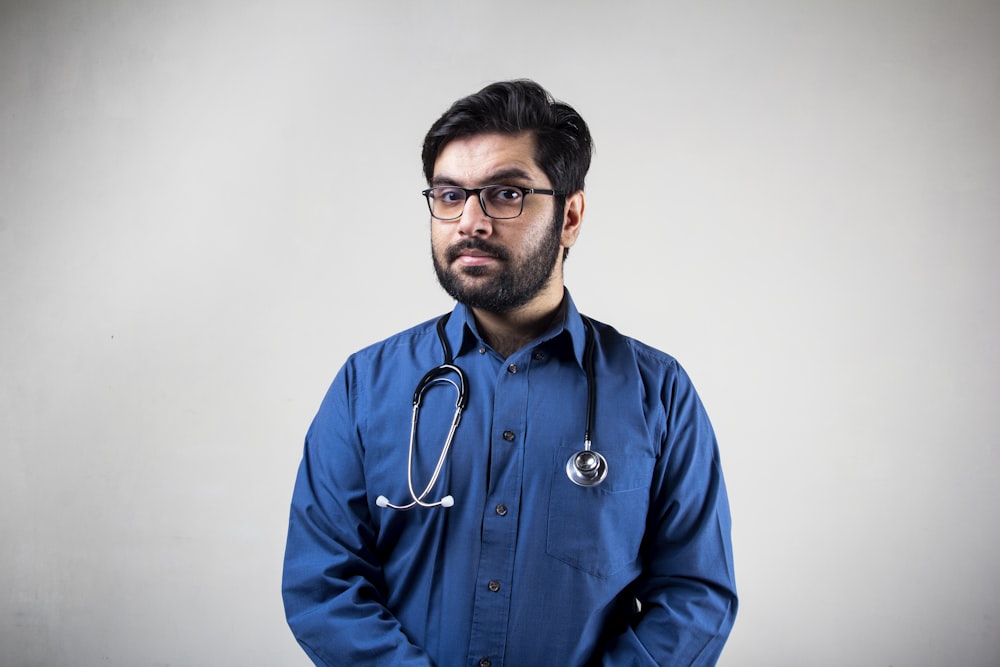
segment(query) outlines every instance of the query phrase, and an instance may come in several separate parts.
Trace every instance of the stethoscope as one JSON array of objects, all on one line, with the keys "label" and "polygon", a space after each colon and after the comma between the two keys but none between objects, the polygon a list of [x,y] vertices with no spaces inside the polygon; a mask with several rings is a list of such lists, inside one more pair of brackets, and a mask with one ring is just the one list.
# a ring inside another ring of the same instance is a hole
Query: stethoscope
[{"label": "stethoscope", "polygon": [[[377,497],[376,502],[377,507],[399,510],[407,510],[417,506],[429,508],[436,507],[448,508],[454,505],[454,497],[446,494],[440,500],[429,502],[425,499],[437,483],[463,412],[468,403],[467,387],[468,383],[466,373],[454,363],[450,346],[446,338],[444,329],[450,314],[445,314],[436,323],[437,334],[443,353],[443,363],[427,372],[418,383],[414,392],[407,469],[407,481],[411,502],[401,505],[392,504],[384,494]],[[457,390],[457,398],[453,418],[438,460],[429,482],[418,494],[413,479],[413,461],[415,448],[418,416],[424,393],[434,384],[450,384]],[[588,389],[588,399],[583,449],[571,455],[565,465],[566,474],[570,481],[581,487],[591,487],[602,483],[607,476],[608,466],[604,456],[592,448],[591,433],[596,400],[594,364],[594,324],[584,316],[586,336],[584,355],[584,367]]]}]

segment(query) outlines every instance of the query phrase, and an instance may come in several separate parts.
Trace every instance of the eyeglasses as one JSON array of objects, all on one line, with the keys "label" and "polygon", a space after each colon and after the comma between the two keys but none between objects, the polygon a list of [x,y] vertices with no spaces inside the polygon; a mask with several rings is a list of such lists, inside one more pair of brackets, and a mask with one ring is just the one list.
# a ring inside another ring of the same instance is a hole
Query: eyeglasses
[{"label": "eyeglasses", "polygon": [[516,218],[522,214],[525,195],[532,194],[558,196],[562,194],[554,190],[548,189],[525,188],[505,185],[491,185],[478,188],[464,188],[456,186],[443,186],[431,187],[421,192],[426,198],[431,215],[438,220],[456,220],[462,216],[467,199],[471,196],[478,195],[479,202],[485,215],[494,219],[509,219]]}]

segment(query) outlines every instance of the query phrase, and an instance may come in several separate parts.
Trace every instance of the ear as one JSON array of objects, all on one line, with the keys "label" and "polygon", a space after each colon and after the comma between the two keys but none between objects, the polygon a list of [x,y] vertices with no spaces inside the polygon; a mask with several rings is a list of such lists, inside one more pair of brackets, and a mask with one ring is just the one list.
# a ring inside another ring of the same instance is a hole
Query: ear
[{"label": "ear", "polygon": [[585,198],[583,190],[567,195],[566,200],[561,238],[561,245],[565,248],[572,247],[576,241],[582,224],[585,206]]}]

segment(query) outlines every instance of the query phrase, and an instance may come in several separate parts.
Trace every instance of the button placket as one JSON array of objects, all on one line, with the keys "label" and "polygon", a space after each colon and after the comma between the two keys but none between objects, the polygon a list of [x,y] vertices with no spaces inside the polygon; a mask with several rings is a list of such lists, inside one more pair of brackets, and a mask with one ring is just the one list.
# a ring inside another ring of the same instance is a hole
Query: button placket
[{"label": "button placket", "polygon": [[523,352],[516,357],[493,367],[495,380],[492,404],[492,423],[490,455],[490,482],[483,508],[482,547],[478,571],[486,576],[478,581],[474,605],[468,659],[470,664],[488,665],[504,663],[504,649],[509,628],[510,599],[515,587],[514,556],[518,539],[518,512],[523,483],[522,476],[523,440],[528,403],[528,381],[532,358]]}]

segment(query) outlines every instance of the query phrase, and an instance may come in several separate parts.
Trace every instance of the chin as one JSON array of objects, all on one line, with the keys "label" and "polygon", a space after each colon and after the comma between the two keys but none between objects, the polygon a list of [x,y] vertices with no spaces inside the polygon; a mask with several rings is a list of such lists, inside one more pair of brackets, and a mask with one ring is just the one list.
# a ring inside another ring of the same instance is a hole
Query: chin
[{"label": "chin", "polygon": [[475,277],[481,277],[489,275],[489,267],[485,266],[468,266],[466,267],[461,267],[458,271],[459,275]]}]

